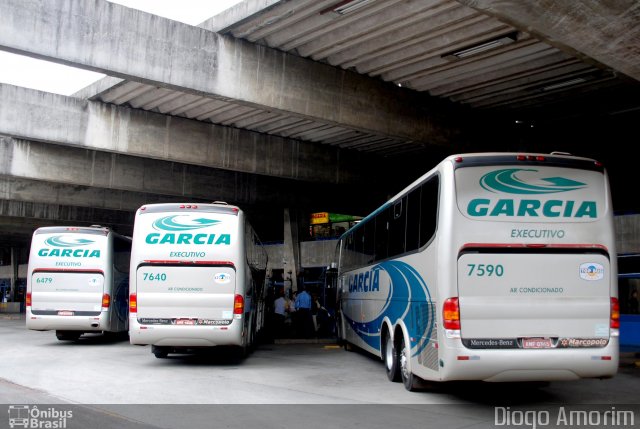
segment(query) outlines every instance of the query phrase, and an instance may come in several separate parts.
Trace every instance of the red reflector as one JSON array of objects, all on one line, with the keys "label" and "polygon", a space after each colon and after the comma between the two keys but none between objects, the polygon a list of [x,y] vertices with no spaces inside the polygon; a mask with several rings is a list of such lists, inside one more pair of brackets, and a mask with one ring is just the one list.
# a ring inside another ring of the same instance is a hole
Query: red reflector
[{"label": "red reflector", "polygon": [[611,306],[610,327],[613,329],[619,329],[620,327],[620,313],[619,302],[617,298],[613,297],[611,297]]},{"label": "red reflector", "polygon": [[32,303],[32,297],[31,292],[30,292],[26,294],[26,305],[27,307],[31,307]]},{"label": "red reflector", "polygon": [[468,356],[457,356],[457,360],[470,360],[470,357]]},{"label": "red reflector", "polygon": [[244,299],[242,295],[235,295],[234,302],[234,310],[233,314],[237,315],[238,314],[243,314],[244,310]]},{"label": "red reflector", "polygon": [[461,157],[457,157],[453,159],[455,160],[454,161],[459,163],[460,162],[464,161],[463,160],[463,158]]},{"label": "red reflector", "polygon": [[543,156],[537,156],[536,159],[538,161],[544,161],[547,159]]},{"label": "red reflector", "polygon": [[130,313],[137,313],[137,296],[135,293],[131,293],[133,294],[130,294],[129,303],[129,309]]},{"label": "red reflector", "polygon": [[546,247],[546,244],[540,244],[533,243],[529,244],[526,244],[526,247],[531,248],[542,248]]},{"label": "red reflector", "polygon": [[443,316],[444,328],[450,330],[460,330],[460,323],[459,300],[456,296],[445,300],[443,307]]},{"label": "red reflector", "polygon": [[102,298],[102,308],[108,308],[110,304],[110,295],[105,293]]},{"label": "red reflector", "polygon": [[612,360],[612,357],[610,356],[603,356],[602,355],[601,360],[609,361]]},{"label": "red reflector", "polygon": [[517,155],[516,158],[518,161],[522,161],[526,160],[526,157],[523,155]]}]

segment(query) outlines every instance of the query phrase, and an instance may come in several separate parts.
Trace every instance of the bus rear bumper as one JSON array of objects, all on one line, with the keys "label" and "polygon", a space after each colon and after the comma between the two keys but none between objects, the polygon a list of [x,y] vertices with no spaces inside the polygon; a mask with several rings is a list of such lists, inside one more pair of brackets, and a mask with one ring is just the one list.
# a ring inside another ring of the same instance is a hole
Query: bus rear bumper
[{"label": "bus rear bumper", "polygon": [[26,318],[26,327],[31,330],[45,331],[52,330],[77,331],[88,332],[101,332],[109,329],[109,312],[103,312],[98,316],[69,316],[47,315],[34,315],[27,309]]},{"label": "bus rear bumper", "polygon": [[184,326],[168,325],[142,325],[135,319],[131,317],[130,322],[129,336],[131,344],[142,345],[152,345],[166,347],[204,347],[227,346],[239,346],[243,344],[243,325],[241,320],[234,320],[230,325],[224,326],[193,326],[188,325]]},{"label": "bus rear bumper", "polygon": [[463,348],[446,350],[450,354],[450,358],[443,358],[444,366],[440,368],[440,381],[467,380],[480,380],[490,382],[515,382],[576,380],[584,378],[612,378],[617,372],[619,363],[618,340],[612,338],[608,346],[601,348],[594,348],[539,350],[474,350]]}]

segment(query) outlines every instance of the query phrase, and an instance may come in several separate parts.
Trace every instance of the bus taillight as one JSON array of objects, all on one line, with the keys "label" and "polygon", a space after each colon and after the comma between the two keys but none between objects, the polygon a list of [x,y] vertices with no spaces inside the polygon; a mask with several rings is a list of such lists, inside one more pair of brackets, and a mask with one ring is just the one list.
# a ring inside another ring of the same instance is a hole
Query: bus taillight
[{"label": "bus taillight", "polygon": [[448,330],[461,330],[460,320],[459,301],[458,297],[452,297],[445,300],[443,307],[443,320],[444,328]]},{"label": "bus taillight", "polygon": [[234,302],[234,315],[242,315],[244,312],[244,299],[242,295],[235,295]]},{"label": "bus taillight", "polygon": [[131,293],[129,299],[129,309],[130,313],[137,313],[137,297],[136,293]]},{"label": "bus taillight", "polygon": [[32,297],[31,292],[28,292],[26,295],[26,307],[31,307],[32,305]]},{"label": "bus taillight", "polygon": [[105,293],[102,298],[102,309],[107,311],[110,305],[110,301],[111,299],[109,294]]},{"label": "bus taillight", "polygon": [[619,329],[620,327],[620,315],[619,302],[617,298],[613,297],[611,299],[611,307],[610,328],[613,329]]}]

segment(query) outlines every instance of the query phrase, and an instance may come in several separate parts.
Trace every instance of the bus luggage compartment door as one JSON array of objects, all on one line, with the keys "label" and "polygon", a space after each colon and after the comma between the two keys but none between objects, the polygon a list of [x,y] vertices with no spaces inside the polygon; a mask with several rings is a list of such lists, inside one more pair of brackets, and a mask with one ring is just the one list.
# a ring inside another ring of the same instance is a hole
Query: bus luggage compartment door
[{"label": "bus luggage compartment door", "polygon": [[481,253],[464,253],[458,260],[458,285],[460,309],[461,335],[464,346],[471,348],[551,348],[574,347],[603,347],[608,343],[611,311],[610,290],[611,273],[608,257],[599,253]]},{"label": "bus luggage compartment door", "polygon": [[140,323],[182,325],[220,325],[229,324],[233,318],[235,285],[236,286],[234,267],[224,266],[177,266],[143,265],[137,268],[137,316]]},{"label": "bus luggage compartment door", "polygon": [[32,313],[38,314],[70,316],[81,315],[99,315],[101,311],[104,286],[104,276],[102,272],[96,271],[87,272],[83,271],[54,271],[38,270],[33,273],[31,278],[32,292]]}]

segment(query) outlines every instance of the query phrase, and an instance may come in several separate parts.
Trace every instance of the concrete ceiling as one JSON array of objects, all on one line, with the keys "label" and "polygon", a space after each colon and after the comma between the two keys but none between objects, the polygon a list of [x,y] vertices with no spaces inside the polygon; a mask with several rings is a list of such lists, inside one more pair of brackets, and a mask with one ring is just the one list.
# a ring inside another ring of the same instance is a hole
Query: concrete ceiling
[{"label": "concrete ceiling", "polygon": [[[254,149],[254,161],[247,167],[246,147],[294,147],[298,162],[340,159],[346,168],[333,174],[343,182],[351,151],[373,157],[419,160],[439,149],[448,152],[487,149],[481,146],[459,146],[465,126],[475,118],[487,118],[497,126],[521,122],[552,125],[568,119],[619,117],[629,112],[640,115],[640,4],[635,0],[569,2],[562,0],[246,0],[195,28],[98,0],[0,0],[0,28],[11,29],[0,33],[0,48],[105,73],[110,76],[63,101],[52,100],[62,114],[72,112],[76,122],[83,114],[88,125],[111,124],[107,129],[125,143],[105,147],[75,122],[62,119],[49,126],[60,136],[39,136],[38,117],[30,121],[29,130],[10,128],[21,120],[9,115],[0,132],[18,138],[89,149],[123,154],[146,133],[152,141],[161,128],[174,138],[185,118],[217,128],[201,130],[198,135],[213,136],[231,131],[239,133],[226,147],[235,163],[225,160],[218,166],[201,157],[197,150],[171,145],[175,151],[149,144],[149,151],[133,155],[183,163],[304,181],[321,172],[310,163],[306,175],[297,169],[286,178],[273,167],[266,173],[252,170],[263,153]],[[136,139],[123,140],[119,125],[103,119],[125,117],[130,130],[135,111],[153,115],[153,124],[166,117],[164,126],[142,124]],[[50,178],[12,175],[16,183],[4,199],[20,201],[20,189]],[[31,93],[35,100],[17,110],[24,119],[51,97]],[[71,213],[78,204],[58,207],[53,200],[45,211]],[[20,218],[24,205],[6,208],[3,213]],[[38,216],[38,219],[64,220],[64,215]],[[0,88],[0,96],[15,90]],[[111,216],[111,208],[105,208],[104,218]],[[95,184],[76,182],[89,189]],[[277,162],[289,165],[284,156]],[[71,142],[69,134],[79,135]]]},{"label": "concrete ceiling", "polygon": [[[348,70],[438,98],[477,113],[503,117],[505,121],[552,122],[595,112],[608,115],[640,109],[640,9],[636,1],[606,2],[572,2],[554,1],[510,2],[435,0],[321,0],[247,0],[199,25],[204,29]],[[325,121],[225,98],[213,98],[137,81],[107,79],[98,89],[91,88],[79,94],[100,101],[264,133],[388,156],[402,156],[425,150],[425,146],[414,139],[391,136],[338,123]],[[600,44],[584,44],[585,34]]]}]

